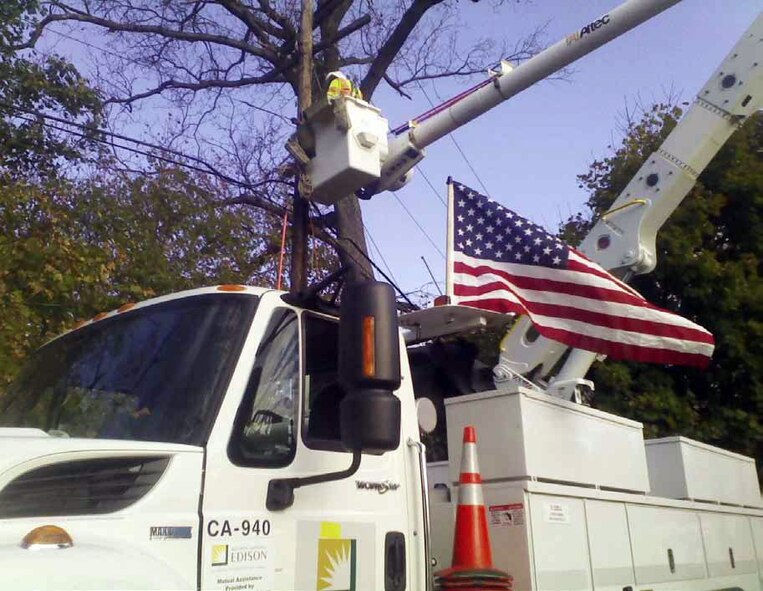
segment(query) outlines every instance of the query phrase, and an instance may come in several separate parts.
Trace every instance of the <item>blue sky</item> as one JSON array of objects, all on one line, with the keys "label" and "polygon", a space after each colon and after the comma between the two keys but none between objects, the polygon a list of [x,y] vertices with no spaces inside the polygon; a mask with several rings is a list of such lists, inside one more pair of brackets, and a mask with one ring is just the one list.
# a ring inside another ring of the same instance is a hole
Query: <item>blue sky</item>
[{"label": "blue sky", "polygon": [[[761,0],[685,0],[650,21],[577,62],[570,82],[541,82],[453,134],[493,198],[554,232],[561,220],[582,209],[587,196],[577,185],[576,175],[585,172],[592,161],[607,154],[610,143],[620,141],[616,129],[627,102],[640,101],[647,104],[664,99],[668,93],[679,94],[682,100],[691,100],[763,6]],[[548,42],[553,42],[618,5],[618,0],[537,0],[528,4],[512,4],[496,9],[487,2],[461,2],[464,15],[464,35],[486,34],[511,41],[529,33],[535,25],[548,22]],[[366,226],[402,289],[409,292],[431,281],[420,256],[424,256],[438,280],[444,279],[445,261],[418,228],[391,193],[384,193],[363,204]],[[420,174],[397,194],[441,250],[445,250],[445,208]],[[480,184],[449,138],[444,138],[430,148],[421,168],[443,197],[448,174],[480,191]],[[378,93],[373,102],[382,109],[393,127],[430,108],[423,94],[414,94],[411,101],[386,93]],[[428,95],[446,98],[467,87],[462,81],[427,87]],[[383,266],[377,251],[371,246],[374,259]],[[434,294],[434,285],[424,287]]]},{"label": "blue sky", "polygon": [[[617,128],[627,105],[639,102],[648,105],[671,94],[689,102],[763,7],[763,0],[686,0],[575,63],[570,81],[544,81],[516,96],[453,134],[492,198],[555,233],[561,221],[582,209],[587,196],[577,185],[576,176],[585,172],[592,161],[609,153],[608,145],[619,143]],[[439,282],[445,279],[445,260],[438,250],[445,252],[445,179],[450,175],[482,192],[482,186],[452,142],[447,136],[429,148],[420,168],[437,190],[439,198],[420,173],[396,195],[432,239],[432,245],[391,192],[383,193],[362,204],[366,228],[379,250],[369,243],[372,257],[383,269],[389,267],[396,282],[407,293],[423,287],[428,294],[437,292],[420,257],[425,257]],[[546,43],[551,44],[619,5],[623,0],[508,0],[498,7],[489,0],[475,2],[459,0],[458,7],[464,42],[486,36],[512,44],[546,23]],[[383,87],[374,95],[374,104],[382,110],[392,128],[431,108],[426,96],[412,88],[410,101]],[[477,78],[436,82],[424,87],[431,99],[447,98],[476,83]],[[152,110],[150,105],[138,115],[143,124],[127,126],[128,134],[149,139],[151,130],[169,111]],[[50,40],[88,74],[88,50],[55,37]],[[107,39],[90,31],[75,34],[101,44]]]}]

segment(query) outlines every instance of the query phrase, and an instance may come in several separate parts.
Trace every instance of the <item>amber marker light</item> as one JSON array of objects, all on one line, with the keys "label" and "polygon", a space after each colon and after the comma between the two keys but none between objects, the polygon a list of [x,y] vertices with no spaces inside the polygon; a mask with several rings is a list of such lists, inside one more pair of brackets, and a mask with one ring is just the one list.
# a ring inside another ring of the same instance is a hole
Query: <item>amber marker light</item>
[{"label": "amber marker light", "polygon": [[376,374],[375,359],[375,318],[372,316],[366,316],[363,320],[363,372],[365,377],[373,378]]},{"label": "amber marker light", "polygon": [[31,530],[23,539],[21,543],[22,548],[30,550],[55,549],[65,549],[73,546],[73,541],[70,535],[63,528],[53,525],[44,525]]},{"label": "amber marker light", "polygon": [[133,308],[137,304],[133,303],[125,303],[117,309],[117,313],[122,313],[127,311]]},{"label": "amber marker light", "polygon": [[238,292],[246,290],[246,286],[233,284],[223,284],[225,285],[220,285],[215,288],[219,291],[228,292]]}]

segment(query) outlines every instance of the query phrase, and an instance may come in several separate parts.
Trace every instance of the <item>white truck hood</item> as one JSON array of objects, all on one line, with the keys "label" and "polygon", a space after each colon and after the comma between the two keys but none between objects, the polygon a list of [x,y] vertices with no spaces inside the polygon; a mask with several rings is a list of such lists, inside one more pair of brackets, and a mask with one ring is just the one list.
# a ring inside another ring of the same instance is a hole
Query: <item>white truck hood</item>
[{"label": "white truck hood", "polygon": [[[0,497],[8,496],[0,506],[8,510],[18,498],[21,507],[32,507],[18,514],[7,512],[0,520],[0,588],[22,591],[98,591],[109,589],[152,591],[157,589],[182,590],[196,589],[200,527],[198,509],[202,478],[203,448],[174,444],[118,440],[53,437],[37,429],[0,428]],[[124,482],[124,470],[120,473],[120,463],[107,460],[126,458],[128,467],[135,458],[171,457],[150,487],[136,487],[137,496],[113,481]],[[31,532],[42,525],[55,525],[65,530],[74,542],[70,548],[38,551],[27,549],[20,542]],[[18,490],[23,479],[37,469],[58,465],[60,469],[38,476],[34,486],[41,494],[38,501]],[[47,512],[48,504],[58,493],[66,499],[57,506],[62,513],[53,515]],[[85,509],[71,502],[78,495],[93,495],[95,502],[84,501]],[[73,467],[79,460],[97,460],[90,465],[93,472]],[[165,533],[153,532],[182,531],[168,543],[163,543]],[[83,485],[72,497],[72,479]],[[108,497],[109,508],[104,510],[98,505]],[[132,497],[123,502],[121,494]],[[41,510],[36,514],[35,501]]]},{"label": "white truck hood", "polygon": [[60,461],[89,459],[107,457],[165,455],[171,456],[179,454],[202,454],[203,448],[194,446],[169,443],[120,440],[53,437],[41,430],[24,428],[0,428],[0,489],[11,479],[23,472],[44,465]]}]

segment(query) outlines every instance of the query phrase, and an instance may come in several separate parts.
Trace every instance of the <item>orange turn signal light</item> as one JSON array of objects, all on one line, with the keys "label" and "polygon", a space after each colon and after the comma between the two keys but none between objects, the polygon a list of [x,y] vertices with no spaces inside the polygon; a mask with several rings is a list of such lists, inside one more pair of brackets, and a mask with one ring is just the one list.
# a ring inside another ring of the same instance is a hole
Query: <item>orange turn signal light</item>
[{"label": "orange turn signal light", "polygon": [[449,305],[450,303],[450,297],[446,295],[442,295],[435,297],[434,302],[433,301],[434,306],[438,306]]},{"label": "orange turn signal light", "polygon": [[227,284],[223,284],[225,285],[220,285],[215,288],[219,291],[228,292],[237,292],[244,291],[247,289],[245,285]]},{"label": "orange turn signal light", "polygon": [[23,539],[20,546],[25,549],[35,550],[42,549],[65,549],[73,546],[73,541],[70,535],[63,528],[53,525],[44,525],[31,530]]},{"label": "orange turn signal light", "polygon": [[375,318],[372,316],[366,316],[363,320],[363,373],[365,377],[372,378],[376,376],[375,357]]}]

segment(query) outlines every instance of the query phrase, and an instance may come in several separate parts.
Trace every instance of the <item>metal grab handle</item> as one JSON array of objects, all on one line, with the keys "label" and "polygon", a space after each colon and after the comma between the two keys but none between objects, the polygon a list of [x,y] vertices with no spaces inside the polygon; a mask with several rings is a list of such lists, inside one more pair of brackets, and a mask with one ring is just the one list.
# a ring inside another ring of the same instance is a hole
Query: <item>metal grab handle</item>
[{"label": "metal grab handle", "polygon": [[430,532],[429,505],[428,482],[426,468],[426,446],[419,441],[416,441],[409,437],[407,441],[407,445],[412,448],[416,448],[418,453],[419,463],[420,479],[422,490],[422,509],[423,523],[424,549],[426,569],[426,591],[433,591],[433,581]]}]

